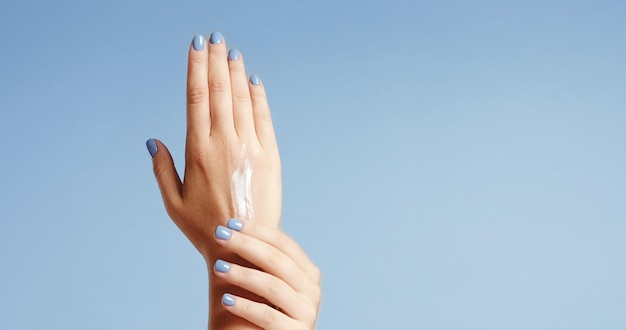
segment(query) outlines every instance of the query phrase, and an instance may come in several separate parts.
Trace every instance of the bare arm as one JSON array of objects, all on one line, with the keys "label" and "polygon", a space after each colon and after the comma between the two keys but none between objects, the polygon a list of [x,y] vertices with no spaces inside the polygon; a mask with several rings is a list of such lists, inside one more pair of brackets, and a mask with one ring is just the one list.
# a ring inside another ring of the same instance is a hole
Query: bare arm
[{"label": "bare arm", "polygon": [[[281,165],[268,105],[263,85],[257,75],[248,78],[245,71],[242,54],[235,50],[228,51],[225,40],[220,33],[213,33],[208,40],[201,36],[196,36],[190,46],[188,60],[187,97],[187,127],[184,181],[177,174],[170,154],[164,144],[157,140],[148,140],[147,145],[153,160],[154,171],[167,212],[176,224],[203,256],[210,270],[218,258],[227,259],[238,264],[251,266],[244,259],[217,243],[213,236],[218,225],[226,226],[228,218],[236,217],[245,221],[253,221],[269,228],[277,228],[280,222],[281,210]],[[264,300],[224,280],[209,271],[209,328],[214,329],[259,329],[255,325],[227,311],[221,303],[222,295],[227,292],[258,301]]]}]

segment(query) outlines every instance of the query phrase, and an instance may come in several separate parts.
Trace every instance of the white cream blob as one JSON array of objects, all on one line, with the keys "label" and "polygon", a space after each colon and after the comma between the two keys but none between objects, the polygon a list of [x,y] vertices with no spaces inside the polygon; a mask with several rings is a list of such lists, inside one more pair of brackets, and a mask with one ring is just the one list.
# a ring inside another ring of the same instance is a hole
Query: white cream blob
[{"label": "white cream blob", "polygon": [[252,185],[252,176],[253,172],[252,163],[252,156],[246,146],[247,145],[242,145],[240,152],[240,157],[236,167],[231,177],[231,195],[235,218],[243,220],[253,220],[253,216]]}]

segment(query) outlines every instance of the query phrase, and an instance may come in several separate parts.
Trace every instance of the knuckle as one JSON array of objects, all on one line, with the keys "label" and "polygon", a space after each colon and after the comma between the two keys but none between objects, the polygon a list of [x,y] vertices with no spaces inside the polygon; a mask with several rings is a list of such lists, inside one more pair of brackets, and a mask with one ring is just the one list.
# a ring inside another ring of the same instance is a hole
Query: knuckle
[{"label": "knuckle", "polygon": [[166,198],[164,198],[164,205],[167,213],[176,223],[180,217],[181,212],[180,211],[181,207],[177,204]]},{"label": "knuckle", "polygon": [[199,104],[206,103],[208,99],[208,91],[206,87],[198,86],[194,87],[188,87],[187,92],[187,101],[188,105],[195,105]]},{"label": "knuckle", "polygon": [[318,267],[314,266],[313,265],[310,271],[309,271],[312,276],[315,283],[319,285],[321,283],[321,279],[322,275],[320,270]]},{"label": "knuckle", "polygon": [[220,79],[211,79],[209,82],[209,91],[217,93],[224,93],[229,90],[230,85],[228,81]]},{"label": "knuckle", "polygon": [[284,290],[283,282],[282,284],[281,281],[276,278],[272,278],[268,281],[267,285],[268,295],[271,296],[277,296],[281,294]]},{"label": "knuckle", "polygon": [[249,278],[248,274],[244,271],[240,269],[238,270],[233,269],[232,271],[231,269],[232,275],[231,273],[232,278],[235,283],[247,283]]},{"label": "knuckle", "polygon": [[317,308],[313,306],[307,306],[303,314],[304,318],[308,321],[315,321],[315,320],[317,317]]},{"label": "knuckle", "polygon": [[322,294],[321,289],[319,286],[315,286],[312,291],[312,295],[313,301],[317,304],[319,304],[321,300]]},{"label": "knuckle", "polygon": [[245,236],[236,234],[231,237],[233,248],[237,251],[243,251],[245,250],[247,246],[246,244],[246,240]]},{"label": "knuckle", "polygon": [[159,162],[155,162],[153,168],[154,174],[156,179],[158,180],[162,179],[165,174],[166,168],[163,163]]},{"label": "knuckle", "polygon": [[261,122],[270,122],[272,121],[271,114],[268,112],[260,112],[258,111],[254,113],[254,117],[256,121]]},{"label": "knuckle", "polygon": [[280,231],[276,231],[274,234],[273,240],[275,244],[275,246],[280,247],[286,247],[290,245],[290,241],[287,235],[283,233]]},{"label": "knuckle", "polygon": [[277,251],[279,250],[272,250],[268,252],[267,259],[266,259],[269,266],[273,269],[277,268],[282,262],[282,255]]},{"label": "knuckle", "polygon": [[246,302],[247,301],[242,301],[234,305],[237,306],[238,306],[239,310],[240,311],[242,315],[247,315],[251,314],[252,310],[250,303]]},{"label": "knuckle", "polygon": [[238,92],[233,92],[232,99],[233,97],[233,102],[238,103],[246,103],[250,102],[250,99],[249,94],[243,91],[236,91]]},{"label": "knuckle", "polygon": [[276,320],[276,311],[270,307],[266,305],[265,304],[265,308],[264,308],[260,317],[260,322],[262,327],[267,329],[268,328],[272,328],[272,327]]}]

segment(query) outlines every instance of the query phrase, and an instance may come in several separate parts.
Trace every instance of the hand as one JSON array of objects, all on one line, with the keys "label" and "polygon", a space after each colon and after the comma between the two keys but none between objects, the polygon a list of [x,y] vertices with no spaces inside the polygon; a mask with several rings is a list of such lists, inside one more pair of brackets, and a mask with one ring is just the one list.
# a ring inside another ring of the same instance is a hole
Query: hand
[{"label": "hand", "polygon": [[147,144],[153,159],[154,171],[168,214],[208,262],[212,262],[220,252],[212,236],[217,225],[224,224],[225,219],[236,217],[259,222],[270,227],[277,227],[280,221],[281,205],[281,177],[280,160],[269,109],[263,85],[257,74],[247,78],[241,53],[233,48],[228,53],[224,37],[216,31],[207,41],[201,36],[195,36],[189,50],[187,86],[187,128],[184,183],[180,180],[166,146],[157,140],[148,140]]},{"label": "hand", "polygon": [[227,224],[228,228],[221,226],[217,228],[215,238],[217,243],[227,250],[235,253],[260,269],[243,266],[226,260],[217,259],[214,268],[216,276],[234,285],[265,299],[269,304],[255,301],[226,292],[221,299],[226,310],[264,329],[283,329],[287,330],[306,329],[314,329],[321,299],[320,282],[320,272],[296,243],[279,229],[254,222],[243,222],[232,218]]}]

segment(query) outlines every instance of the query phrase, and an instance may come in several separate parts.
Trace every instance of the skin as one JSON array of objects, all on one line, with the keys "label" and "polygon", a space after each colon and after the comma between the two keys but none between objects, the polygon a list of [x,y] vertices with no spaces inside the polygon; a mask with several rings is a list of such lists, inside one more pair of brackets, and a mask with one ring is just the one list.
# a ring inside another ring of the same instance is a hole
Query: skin
[{"label": "skin", "polygon": [[[157,151],[153,158],[153,167],[165,207],[170,217],[202,255],[210,270],[218,258],[234,264],[228,276],[209,271],[209,329],[313,329],[319,303],[319,272],[292,240],[285,237],[280,230],[282,192],[280,159],[268,103],[262,81],[255,85],[247,78],[242,55],[233,60],[228,60],[226,43],[223,38],[220,43],[205,42],[202,49],[196,50],[190,44],[188,60],[187,95],[187,125],[184,181],[177,174],[171,155],[163,143],[155,139]],[[247,156],[253,168],[252,183],[252,200],[254,207],[254,221],[247,222],[242,233],[236,232],[228,242],[214,239],[217,225],[225,226],[228,219],[234,216],[233,203],[231,195],[231,175],[241,161],[241,148],[247,150]],[[288,292],[294,300],[288,304],[276,304],[274,295],[260,289],[258,285],[275,284],[279,282],[288,284],[274,293],[278,295]],[[303,289],[304,285],[292,286],[295,278],[303,273],[318,274],[311,279],[313,288]],[[253,272],[254,285],[245,281],[234,281],[231,274],[241,274]],[[220,301],[226,291],[236,298],[236,305],[227,308]],[[290,311],[289,306],[300,303],[302,295],[307,297],[311,304],[301,304],[307,312]],[[262,246],[267,255],[251,255],[245,241],[256,247]],[[266,318],[276,313],[281,314],[271,319],[282,322],[274,326]],[[283,271],[283,263],[300,266],[290,268],[291,273]],[[265,257],[281,261],[270,265],[262,262]],[[283,312],[270,308],[268,301],[279,307]],[[265,319],[259,317],[259,309],[264,309]],[[290,319],[289,327],[284,327],[286,317]]]},{"label": "skin", "polygon": [[321,298],[320,283],[320,273],[318,269],[309,259],[296,242],[278,229],[253,222],[245,222],[241,232],[231,231],[231,237],[225,240],[216,237],[216,242],[226,249],[235,253],[261,269],[247,267],[235,264],[230,264],[230,269],[223,273],[214,268],[214,274],[235,287],[239,287],[266,299],[270,304],[259,303],[249,299],[231,294],[234,299],[234,304],[230,306],[225,305],[226,310],[247,320],[263,329],[283,329],[287,330],[314,329]]}]

